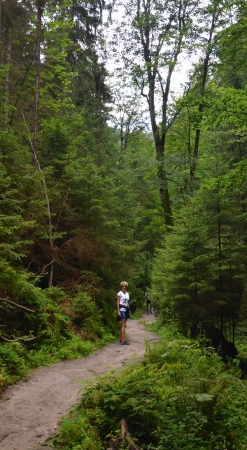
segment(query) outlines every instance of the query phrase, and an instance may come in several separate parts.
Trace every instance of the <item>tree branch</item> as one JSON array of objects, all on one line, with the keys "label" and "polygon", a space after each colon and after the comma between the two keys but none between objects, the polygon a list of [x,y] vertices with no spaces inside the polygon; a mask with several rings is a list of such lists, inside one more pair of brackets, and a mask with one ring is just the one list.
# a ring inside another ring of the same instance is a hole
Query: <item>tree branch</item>
[{"label": "tree branch", "polygon": [[48,264],[51,265],[48,288],[52,286],[53,275],[54,265],[54,257],[53,259],[54,253],[54,245],[52,232],[53,230],[51,215],[50,203],[48,193],[46,182],[39,162],[38,157],[37,150],[34,144],[37,141],[32,141],[26,120],[24,112],[22,110],[23,120],[26,127],[33,156],[35,166],[40,173],[41,175],[41,180],[43,185],[45,198],[46,200],[46,204],[48,216],[48,231],[52,261],[52,262]]},{"label": "tree branch", "polygon": [[14,302],[8,299],[4,298],[0,298],[0,301],[12,304],[16,306],[29,312],[35,312],[35,311],[25,307]]},{"label": "tree branch", "polygon": [[53,264],[55,260],[53,258],[53,260],[43,267],[42,271],[41,272],[35,279],[33,283],[34,286],[38,279],[42,276],[42,275],[47,267],[52,264]]},{"label": "tree branch", "polygon": [[44,331],[42,334],[35,337],[29,338],[22,337],[15,339],[10,339],[3,337],[5,336],[0,335],[0,337],[3,341],[10,342],[29,341],[33,341],[41,337],[46,333]]}]

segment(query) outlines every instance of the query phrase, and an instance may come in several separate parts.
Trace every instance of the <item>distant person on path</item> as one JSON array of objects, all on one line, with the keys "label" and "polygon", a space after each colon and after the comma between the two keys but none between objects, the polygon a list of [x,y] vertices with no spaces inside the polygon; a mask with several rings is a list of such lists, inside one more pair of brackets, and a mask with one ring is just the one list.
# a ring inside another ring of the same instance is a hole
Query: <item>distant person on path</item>
[{"label": "distant person on path", "polygon": [[127,290],[128,284],[126,281],[121,281],[120,286],[121,290],[118,292],[117,297],[117,310],[118,318],[119,316],[121,321],[120,338],[120,344],[123,345],[127,345],[131,344],[125,339],[125,331],[127,319],[130,317],[129,304],[129,295],[126,290]]},{"label": "distant person on path", "polygon": [[151,300],[149,296],[149,292],[147,290],[144,295],[144,297],[146,305],[146,312],[147,314],[151,313],[152,315],[152,305]]}]

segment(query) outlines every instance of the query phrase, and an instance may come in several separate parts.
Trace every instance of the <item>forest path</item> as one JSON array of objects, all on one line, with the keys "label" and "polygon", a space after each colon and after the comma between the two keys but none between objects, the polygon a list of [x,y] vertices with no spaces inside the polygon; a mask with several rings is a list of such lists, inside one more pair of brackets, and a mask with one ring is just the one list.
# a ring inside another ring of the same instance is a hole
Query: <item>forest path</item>
[{"label": "forest path", "polygon": [[[79,385],[80,381],[87,381],[96,374],[102,374],[123,366],[127,361],[134,362],[142,357],[145,352],[145,340],[153,343],[158,340],[157,335],[146,330],[139,318],[127,321],[127,335],[130,345],[121,346],[118,341],[110,344],[89,356],[74,360],[68,360],[46,367],[34,370],[28,377],[28,381],[21,382],[6,390],[0,402],[0,450],[41,450],[49,446],[49,436],[54,436],[61,418],[68,413],[72,405],[78,401],[82,393],[83,383]],[[147,324],[155,320],[154,316],[145,314],[143,318]]]}]

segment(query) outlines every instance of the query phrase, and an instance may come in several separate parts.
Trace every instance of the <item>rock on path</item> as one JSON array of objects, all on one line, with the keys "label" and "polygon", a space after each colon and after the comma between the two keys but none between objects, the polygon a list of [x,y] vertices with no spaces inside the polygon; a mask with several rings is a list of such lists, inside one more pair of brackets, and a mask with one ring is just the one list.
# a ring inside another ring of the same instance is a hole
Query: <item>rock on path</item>
[{"label": "rock on path", "polygon": [[[72,405],[78,401],[81,395],[83,386],[79,381],[87,381],[96,374],[102,374],[116,368],[122,367],[127,361],[135,361],[145,354],[145,339],[151,343],[157,341],[157,337],[154,333],[148,332],[138,319],[134,319],[127,322],[127,336],[131,344],[127,346],[120,346],[119,342],[110,344],[89,356],[74,360],[67,360],[48,367],[37,369],[31,374],[27,382],[23,381],[6,390],[0,402],[0,450],[40,450],[44,449],[43,443],[56,432],[61,417],[68,413]],[[153,315],[145,315],[144,318],[147,323],[154,320]]]}]

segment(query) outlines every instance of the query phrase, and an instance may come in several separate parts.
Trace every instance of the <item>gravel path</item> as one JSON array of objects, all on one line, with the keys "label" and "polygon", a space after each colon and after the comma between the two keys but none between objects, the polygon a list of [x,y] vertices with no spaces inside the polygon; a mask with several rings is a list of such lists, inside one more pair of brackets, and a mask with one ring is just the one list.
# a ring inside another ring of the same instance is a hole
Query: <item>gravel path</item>
[{"label": "gravel path", "polygon": [[[43,450],[49,446],[49,438],[55,434],[61,417],[68,413],[72,405],[76,403],[81,395],[83,387],[83,381],[87,381],[96,374],[103,374],[113,369],[121,367],[128,361],[135,361],[143,356],[145,352],[145,340],[154,343],[158,339],[154,333],[148,332],[138,319],[128,320],[127,329],[127,336],[131,343],[129,346],[120,346],[119,342],[110,344],[90,356],[75,360],[69,360],[55,364],[49,367],[37,369],[30,374],[29,381],[24,381],[6,390],[0,402],[0,450]],[[153,315],[144,315],[146,323],[154,321]]]}]

